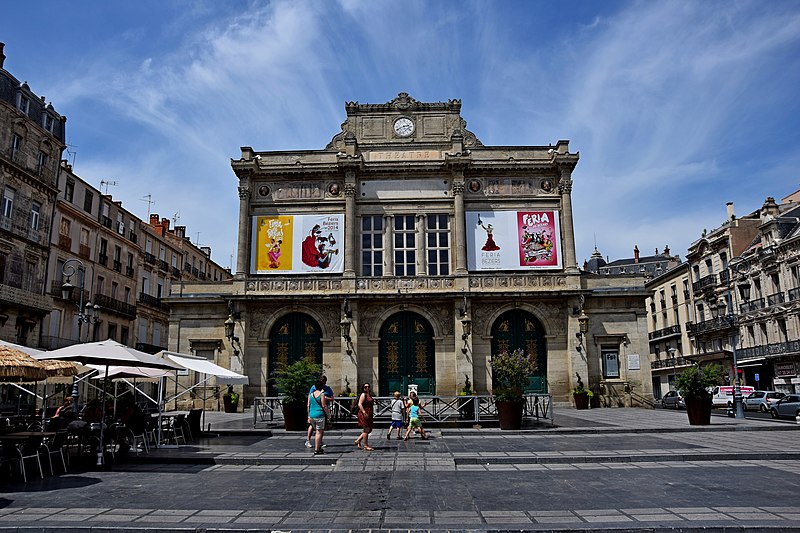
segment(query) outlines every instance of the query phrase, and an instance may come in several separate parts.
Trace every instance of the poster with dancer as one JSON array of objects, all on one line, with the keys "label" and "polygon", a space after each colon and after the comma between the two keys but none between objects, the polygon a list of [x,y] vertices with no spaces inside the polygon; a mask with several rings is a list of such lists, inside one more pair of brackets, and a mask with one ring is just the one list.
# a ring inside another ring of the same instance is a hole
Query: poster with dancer
[{"label": "poster with dancer", "polygon": [[285,274],[319,272],[328,272],[339,273],[343,272],[344,262],[343,236],[344,214],[324,214],[322,215],[299,215],[261,216],[253,217],[253,244],[251,258],[251,273],[258,274],[280,273]]},{"label": "poster with dancer", "polygon": [[539,210],[535,211],[475,211],[466,213],[468,269],[472,271],[496,270],[562,269],[561,255],[559,213],[557,210]]}]

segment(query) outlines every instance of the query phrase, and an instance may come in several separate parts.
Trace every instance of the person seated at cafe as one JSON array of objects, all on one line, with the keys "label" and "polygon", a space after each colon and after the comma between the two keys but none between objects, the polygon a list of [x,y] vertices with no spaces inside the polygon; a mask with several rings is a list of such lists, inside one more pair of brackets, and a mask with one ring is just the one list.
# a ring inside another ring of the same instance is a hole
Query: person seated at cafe
[{"label": "person seated at cafe", "polygon": [[70,396],[66,396],[61,406],[58,407],[56,411],[54,416],[58,418],[62,418],[71,419],[75,418],[75,412],[73,408],[73,400]]},{"label": "person seated at cafe", "polygon": [[88,403],[82,412],[81,417],[85,422],[90,423],[97,423],[101,422],[103,418],[103,414],[100,401],[99,399],[95,398]]}]

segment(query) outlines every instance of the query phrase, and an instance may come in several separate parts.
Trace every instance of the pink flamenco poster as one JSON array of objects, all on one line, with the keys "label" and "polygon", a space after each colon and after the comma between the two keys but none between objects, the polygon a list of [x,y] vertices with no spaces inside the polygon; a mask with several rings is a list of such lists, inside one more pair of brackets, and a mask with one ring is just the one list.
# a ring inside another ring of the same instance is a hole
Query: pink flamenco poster
[{"label": "pink flamenco poster", "polygon": [[557,217],[555,211],[526,211],[517,213],[517,226],[519,261],[519,267],[559,267],[561,262],[557,247],[558,235]]}]

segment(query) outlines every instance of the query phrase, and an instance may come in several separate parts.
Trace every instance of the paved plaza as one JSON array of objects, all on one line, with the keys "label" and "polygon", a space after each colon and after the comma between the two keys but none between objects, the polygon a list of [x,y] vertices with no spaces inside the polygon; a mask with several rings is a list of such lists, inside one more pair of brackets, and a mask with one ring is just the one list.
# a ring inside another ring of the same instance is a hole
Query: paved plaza
[{"label": "paved plaza", "polygon": [[275,428],[253,428],[251,414],[208,413],[206,422],[217,436],[186,445],[133,456],[105,471],[72,468],[66,475],[0,484],[0,532],[21,531],[362,531],[587,531],[591,530],[626,531],[800,531],[800,450],[799,427],[795,423],[713,417],[710,427],[689,427],[685,412],[630,409],[598,409],[586,411],[558,409],[554,427],[504,433],[495,428],[433,428],[430,440],[388,441],[382,428],[373,434],[374,453],[358,450],[353,444],[357,429],[337,429],[326,434],[326,455],[315,456],[303,446],[304,435]]}]

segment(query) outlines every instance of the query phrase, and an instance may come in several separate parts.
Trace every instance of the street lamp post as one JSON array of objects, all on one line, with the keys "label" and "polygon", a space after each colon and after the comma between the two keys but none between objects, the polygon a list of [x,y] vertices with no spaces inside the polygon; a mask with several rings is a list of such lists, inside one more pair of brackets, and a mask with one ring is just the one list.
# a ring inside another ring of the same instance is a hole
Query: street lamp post
[{"label": "street lamp post", "polygon": [[[61,271],[62,277],[65,281],[62,286],[61,291],[62,298],[71,302],[73,292],[75,288],[70,282],[72,275],[79,274],[79,285],[78,320],[78,342],[81,342],[82,323],[86,323],[88,328],[88,323],[96,323],[98,319],[97,314],[100,307],[89,302],[84,305],[85,275],[86,268],[82,261],[75,259],[69,259],[62,264]],[[76,413],[79,409],[78,404],[79,393],[78,386],[78,380],[74,378],[71,396],[73,401],[72,405]]]}]

